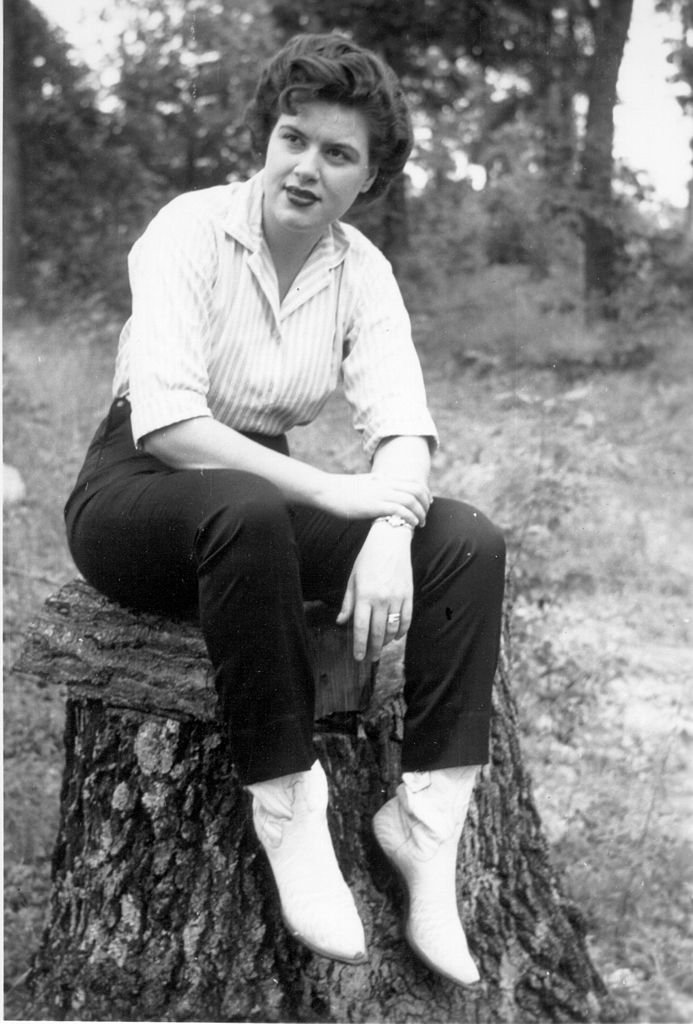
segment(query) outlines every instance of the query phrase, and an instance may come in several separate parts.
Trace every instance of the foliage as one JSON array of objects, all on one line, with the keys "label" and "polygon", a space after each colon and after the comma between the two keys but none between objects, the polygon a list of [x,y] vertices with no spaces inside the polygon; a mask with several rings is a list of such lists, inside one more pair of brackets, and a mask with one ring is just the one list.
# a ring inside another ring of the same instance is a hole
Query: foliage
[{"label": "foliage", "polygon": [[657,9],[666,11],[679,18],[681,29],[680,36],[670,41],[671,50],[670,59],[676,69],[674,80],[682,83],[684,87],[679,95],[679,100],[684,110],[693,113],[693,0],[657,0]]},{"label": "foliage", "polygon": [[[124,314],[127,310],[126,253],[154,211],[175,193],[244,176],[255,166],[241,119],[259,64],[283,35],[296,30],[338,28],[379,49],[400,73],[411,100],[416,134],[414,161],[428,184],[406,195],[402,181],[381,203],[354,219],[393,258],[402,281],[420,297],[464,265],[500,262],[529,266],[535,276],[550,274],[566,256],[572,272],[577,267],[570,251],[583,247],[585,224],[594,214],[609,244],[619,247],[610,278],[626,297],[610,302],[618,313],[629,307],[633,281],[639,288],[645,268],[655,268],[654,259],[640,259],[644,241],[631,213],[640,196],[631,186],[617,203],[608,191],[599,198],[580,171],[581,135],[575,100],[586,92],[594,72],[600,5],[584,0],[477,0],[463,5],[454,0],[302,0],[289,3],[267,0],[114,0],[108,15],[119,27],[118,48],[99,69],[100,85],[76,61],[57,30],[50,28],[28,0],[8,0],[8,25],[17,35],[14,81],[8,93],[21,157],[18,179],[28,271],[26,297],[45,308],[57,308],[68,292],[102,294]],[[465,157],[487,184],[475,199],[463,180]],[[668,0],[669,4],[690,13],[690,0]]]},{"label": "foliage", "polygon": [[164,6],[157,0],[119,0],[120,13],[125,15],[126,29],[121,33],[118,53],[119,81],[112,93],[119,103],[115,113],[120,133],[129,140],[140,161],[171,189],[177,192],[219,184],[231,177],[245,177],[253,168],[253,159],[242,123],[244,109],[256,80],[258,66],[276,47],[276,40],[263,0],[246,0],[245,4],[226,0],[171,0]]},{"label": "foliage", "polygon": [[46,309],[64,302],[66,290],[104,294],[117,308],[127,309],[126,253],[156,209],[181,189],[221,183],[230,176],[247,174],[253,159],[239,121],[259,62],[272,46],[272,30],[261,0],[210,4],[187,0],[165,5],[119,2],[120,14],[126,19],[115,64],[108,68],[111,78],[118,69],[118,84],[104,97],[91,82],[88,69],[74,62],[74,55],[61,36],[27,0],[12,0],[9,13],[17,42],[12,87],[21,160],[22,226],[29,281],[26,296]]},{"label": "foliage", "polygon": [[[408,0],[404,3],[366,0],[302,0],[289,3],[277,0],[271,9],[284,32],[339,30],[380,51],[401,77],[416,109],[422,109],[435,119],[438,138],[442,131],[459,144],[462,138],[473,159],[486,163],[485,147],[495,148],[494,133],[517,116],[532,116],[543,137],[543,159],[563,171],[576,156],[572,101],[578,92],[584,92],[591,73],[590,60],[594,45],[595,7],[583,0],[566,3],[553,0],[476,0],[462,5],[455,0]],[[467,114],[471,104],[476,132],[459,132],[459,114]],[[479,89],[480,72],[484,87]]]},{"label": "foliage", "polygon": [[[558,216],[563,224],[566,209],[580,216],[580,238],[585,250],[583,268],[587,307],[600,315],[614,315],[618,308],[616,294],[622,282],[624,239],[619,211],[612,196],[613,107],[616,101],[616,83],[632,7],[632,0],[591,3],[586,0],[533,0],[529,3],[512,0],[474,0],[466,5],[443,0],[394,4],[383,0],[303,0],[299,3],[277,0],[272,8],[284,31],[339,29],[351,33],[360,42],[377,48],[399,73],[412,96],[415,108],[434,122],[438,140],[446,133],[450,150],[463,144],[470,159],[483,164],[489,174],[512,173],[517,150],[507,142],[531,125],[537,169],[541,169],[546,196],[541,219]],[[524,261],[529,255],[521,221],[511,209],[500,187],[488,205],[496,222],[490,226],[492,259]],[[584,133],[577,129],[576,102],[579,95],[589,99]],[[482,70],[485,89],[475,89],[473,118],[465,101],[472,93],[475,67]],[[541,244],[531,249],[537,268],[542,264]]]},{"label": "foliage", "polygon": [[14,27],[14,106],[21,153],[21,203],[25,256],[32,273],[33,285],[28,294],[45,302],[52,295],[64,299],[65,287],[81,292],[102,288],[113,271],[114,250],[120,255],[120,241],[134,222],[139,222],[152,199],[153,183],[131,148],[119,139],[111,120],[96,107],[94,92],[87,80],[87,69],[73,62],[64,40],[27,0],[12,0],[11,14]]}]

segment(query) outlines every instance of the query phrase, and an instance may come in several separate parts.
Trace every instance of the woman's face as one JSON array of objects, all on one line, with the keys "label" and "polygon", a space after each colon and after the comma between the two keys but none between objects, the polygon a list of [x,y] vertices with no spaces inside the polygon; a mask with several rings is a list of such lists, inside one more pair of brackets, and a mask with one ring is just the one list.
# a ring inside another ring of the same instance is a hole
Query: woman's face
[{"label": "woman's face", "polygon": [[289,238],[294,233],[315,242],[330,223],[339,218],[349,209],[358,195],[368,190],[373,182],[378,169],[369,167],[369,133],[366,118],[359,109],[323,102],[309,102],[297,107],[296,114],[281,114],[270,135],[265,163],[264,182],[263,227],[269,241]]}]

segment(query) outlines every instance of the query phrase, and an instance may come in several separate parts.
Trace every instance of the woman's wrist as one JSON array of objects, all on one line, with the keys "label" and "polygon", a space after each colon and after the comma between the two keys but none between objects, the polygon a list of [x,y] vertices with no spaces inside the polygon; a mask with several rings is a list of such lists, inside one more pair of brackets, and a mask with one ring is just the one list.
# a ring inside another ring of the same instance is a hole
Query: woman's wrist
[{"label": "woman's wrist", "polygon": [[[405,520],[403,526],[394,526],[389,522],[390,516],[376,517],[372,522],[369,536],[377,535],[378,543],[387,547],[391,546],[397,550],[404,548],[409,549],[414,533],[414,527]],[[397,519],[404,518],[397,515]]]},{"label": "woman's wrist", "polygon": [[410,522],[400,515],[394,514],[378,516],[373,522],[376,524],[384,524],[391,528],[404,528],[413,533],[415,528]]}]

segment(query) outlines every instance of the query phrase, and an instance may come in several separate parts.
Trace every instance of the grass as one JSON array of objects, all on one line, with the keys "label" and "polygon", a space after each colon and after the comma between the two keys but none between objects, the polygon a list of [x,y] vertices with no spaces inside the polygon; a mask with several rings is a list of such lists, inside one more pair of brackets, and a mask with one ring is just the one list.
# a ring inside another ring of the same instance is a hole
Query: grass
[{"label": "grass", "polygon": [[[688,452],[692,415],[686,391],[692,360],[685,323],[640,327],[636,340],[651,356],[646,366],[608,372],[609,336],[586,330],[567,299],[552,303],[515,268],[497,268],[475,276],[474,291],[415,319],[432,407],[444,439],[435,466],[435,489],[471,500],[489,511],[507,532],[516,600],[513,622],[513,678],[521,716],[524,748],[544,826],[569,892],[586,915],[594,958],[605,979],[626,1002],[633,1021],[681,1022],[693,1020],[693,988],[691,780],[693,725],[690,691],[693,554],[693,473]],[[48,325],[26,312],[5,332],[5,460],[21,469],[28,496],[5,514],[5,947],[6,1017],[26,1017],[21,980],[38,941],[46,905],[62,763],[62,694],[40,689],[11,671],[26,623],[48,594],[75,574],[63,538],[61,509],[89,436],[107,403],[117,326],[98,309],[80,308]],[[359,457],[341,406],[332,405],[321,427],[299,431],[294,450],[353,465]]]},{"label": "grass", "polygon": [[49,325],[27,315],[6,329],[4,352],[4,460],[19,469],[26,484],[26,500],[4,510],[4,818],[6,1018],[23,1017],[21,979],[38,944],[49,891],[50,859],[55,838],[62,767],[63,694],[38,687],[12,672],[26,625],[44,600],[75,573],[64,539],[61,509],[78,468],[80,453],[107,398],[114,329],[99,311],[81,310],[73,316],[58,317]]}]

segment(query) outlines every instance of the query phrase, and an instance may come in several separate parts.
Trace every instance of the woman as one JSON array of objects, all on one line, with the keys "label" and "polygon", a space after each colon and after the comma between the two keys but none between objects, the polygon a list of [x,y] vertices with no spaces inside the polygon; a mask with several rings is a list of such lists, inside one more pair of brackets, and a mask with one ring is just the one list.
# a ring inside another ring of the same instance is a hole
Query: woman
[{"label": "woman", "polygon": [[[366,959],[365,932],[335,857],[326,821],[327,782],[312,745],[314,687],[303,609],[303,599],[322,599],[338,608],[337,623],[353,620],[354,656],[378,658],[384,645],[406,635],[403,776],[397,795],[375,815],[374,835],[406,880],[410,898],[406,935],[414,950],[435,970],[463,985],[478,980],[456,909],[455,856],[478,765],[487,760],[491,685],[497,656],[504,570],[503,540],[486,518],[465,504],[431,496],[428,481],[431,449],[437,444],[403,302],[386,260],[359,232],[339,222],[351,205],[379,197],[410,154],[411,130],[403,95],[393,73],[374,55],[338,35],[305,35],[288,42],[263,71],[247,117],[265,164],[253,179],[181,196],[162,209],[132,250],[129,267],[134,306],[119,343],[112,408],[96,434],[65,512],[71,552],[85,578],[109,597],[137,607],[176,610],[197,606],[216,680],[228,742],[241,781],[252,795],[253,822],[276,879],[285,923],[295,937],[320,954],[353,964]],[[372,469],[353,475],[326,472],[290,457],[285,432],[316,417],[341,376]]]}]

